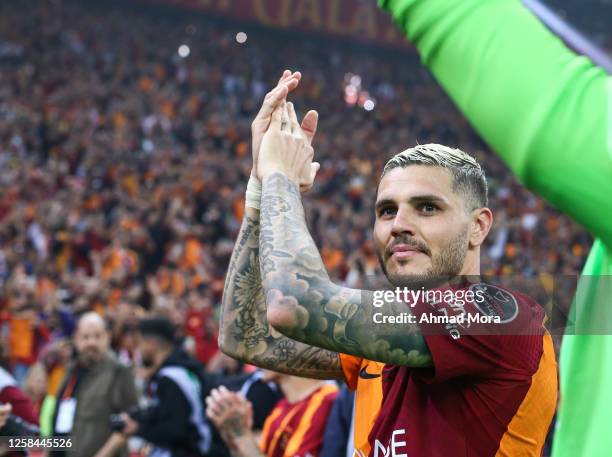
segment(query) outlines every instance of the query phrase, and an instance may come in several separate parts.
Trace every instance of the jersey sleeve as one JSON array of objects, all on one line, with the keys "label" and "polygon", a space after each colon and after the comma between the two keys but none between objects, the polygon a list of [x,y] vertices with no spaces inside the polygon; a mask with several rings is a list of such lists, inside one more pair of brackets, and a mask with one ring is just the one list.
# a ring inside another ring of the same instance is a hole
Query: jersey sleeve
[{"label": "jersey sleeve", "polygon": [[587,59],[572,52],[537,19],[519,0],[379,0],[379,5],[388,10],[407,37],[418,49],[423,61],[480,134],[528,188],[536,192],[581,224],[608,246],[612,247],[612,155],[612,79]]},{"label": "jersey sleeve", "polygon": [[344,374],[345,380],[349,388],[354,391],[357,387],[357,383],[359,378],[359,373],[363,358],[355,357],[355,356],[340,353],[340,363]]}]

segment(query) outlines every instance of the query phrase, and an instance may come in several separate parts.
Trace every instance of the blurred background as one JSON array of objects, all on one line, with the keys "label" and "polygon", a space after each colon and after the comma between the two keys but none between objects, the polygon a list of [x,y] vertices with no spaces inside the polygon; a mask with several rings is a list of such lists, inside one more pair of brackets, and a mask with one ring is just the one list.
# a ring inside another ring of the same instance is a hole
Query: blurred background
[{"label": "blurred background", "polygon": [[[359,287],[365,275],[376,274],[379,265],[370,240],[375,186],[384,162],[392,155],[417,143],[435,142],[459,147],[475,155],[487,172],[495,224],[485,249],[483,272],[494,274],[518,274],[532,277],[579,273],[591,243],[588,233],[526,190],[488,149],[419,62],[418,56],[372,0],[304,1],[190,0],[122,1],[33,0],[0,2],[0,329],[2,363],[39,407],[47,394],[54,395],[70,357],[69,343],[77,316],[92,309],[110,323],[113,349],[127,365],[140,366],[133,335],[139,317],[165,315],[179,327],[185,346],[210,372],[237,373],[244,368],[217,353],[217,317],[226,269],[243,213],[245,188],[251,164],[250,125],[265,95],[286,68],[303,72],[299,89],[289,96],[301,114],[314,108],[321,114],[314,152],[322,167],[314,187],[305,200],[310,227],[332,278],[346,286]],[[551,0],[546,4],[612,56],[612,0]]]}]

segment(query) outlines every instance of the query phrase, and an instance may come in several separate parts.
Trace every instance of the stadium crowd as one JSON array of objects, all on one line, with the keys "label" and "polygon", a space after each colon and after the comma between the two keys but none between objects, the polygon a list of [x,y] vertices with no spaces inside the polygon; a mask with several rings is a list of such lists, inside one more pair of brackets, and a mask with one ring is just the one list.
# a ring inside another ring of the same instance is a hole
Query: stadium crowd
[{"label": "stadium crowd", "polygon": [[[71,353],[69,343],[77,315],[93,309],[111,323],[114,350],[125,363],[140,366],[133,340],[138,319],[147,315],[165,315],[181,328],[188,348],[211,371],[235,372],[237,364],[216,352],[216,315],[229,258],[243,213],[245,188],[250,168],[250,125],[265,93],[286,67],[303,73],[299,89],[290,96],[299,110],[318,109],[321,123],[313,146],[322,168],[306,201],[308,220],[332,278],[355,288],[380,268],[370,240],[374,191],[382,166],[389,156],[417,143],[437,142],[459,147],[476,155],[488,174],[495,225],[484,258],[484,273],[533,276],[578,273],[591,242],[587,233],[523,188],[489,151],[411,52],[357,49],[349,43],[253,29],[243,45],[234,40],[239,27],[152,7],[104,8],[80,1],[29,1],[27,15],[16,2],[0,3],[0,296],[0,333],[3,360],[38,406],[46,394],[56,391]],[[351,100],[347,85],[369,93]],[[188,55],[181,57],[176,51],[181,44],[188,45]],[[368,111],[361,106],[368,97],[376,104]]]}]

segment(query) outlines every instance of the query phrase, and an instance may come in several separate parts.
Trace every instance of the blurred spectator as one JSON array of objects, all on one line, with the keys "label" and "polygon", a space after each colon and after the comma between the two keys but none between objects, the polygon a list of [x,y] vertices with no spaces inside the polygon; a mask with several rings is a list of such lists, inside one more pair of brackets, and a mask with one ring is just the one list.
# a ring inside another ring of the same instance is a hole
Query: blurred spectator
[{"label": "blurred spectator", "polygon": [[[207,389],[206,394],[207,396],[213,388],[223,386],[232,391],[239,392],[239,394],[251,403],[253,412],[253,419],[252,430],[258,436],[260,435],[266,419],[276,405],[284,396],[276,384],[264,381],[264,374],[260,369],[252,373],[248,373],[232,376],[219,376],[211,377],[210,388]],[[218,430],[213,426],[213,442],[214,452],[210,453],[216,457],[221,457],[230,456],[230,451],[227,447]]]},{"label": "blurred spectator", "polygon": [[11,405],[12,414],[22,419],[28,423],[36,425],[38,424],[38,419],[37,412],[32,402],[19,387],[15,379],[8,371],[1,367],[0,368],[0,404],[7,404]]},{"label": "blurred spectator", "polygon": [[340,390],[336,399],[332,407],[324,433],[323,444],[321,451],[320,457],[354,457],[353,420],[353,415],[355,396],[355,392],[348,389],[347,385],[343,385]]},{"label": "blurred spectator", "polygon": [[33,403],[37,417],[43,401],[47,393],[47,386],[48,384],[47,373],[43,364],[38,362],[31,366],[27,373],[23,383],[23,388],[24,392],[30,399]]},{"label": "blurred spectator", "polygon": [[154,445],[151,456],[189,457],[210,455],[212,441],[212,433],[209,425],[204,416],[203,397],[206,384],[203,374],[203,367],[199,362],[189,356],[177,344],[177,331],[174,325],[166,318],[157,317],[143,320],[139,323],[140,339],[140,349],[143,365],[153,372],[147,386],[152,401],[149,408],[121,414],[124,424],[122,431],[125,435],[135,435]]},{"label": "blurred spectator", "polygon": [[73,445],[70,449],[52,451],[51,456],[110,456],[127,455],[125,440],[113,432],[110,425],[110,416],[137,404],[137,395],[133,376],[130,370],[109,353],[110,335],[102,318],[92,311],[81,316],[77,324],[74,339],[77,354],[77,358],[67,370],[66,374],[56,395],[56,405],[52,414],[53,436],[71,436]]},{"label": "blurred spectator", "polygon": [[300,455],[318,456],[323,442],[323,435],[331,408],[337,395],[338,389],[335,384],[318,380],[295,377],[263,369],[263,380],[276,382],[286,397],[279,401],[265,421],[260,437],[253,429],[253,406],[241,393],[232,392],[223,386],[212,390],[210,396],[206,399],[208,416],[218,429],[235,456],[240,457]]},{"label": "blurred spectator", "polygon": [[[27,436],[37,432],[37,427],[38,421],[37,412],[32,402],[18,386],[15,378],[4,368],[0,367],[0,435],[9,436]],[[9,449],[3,441],[0,445],[0,455],[8,457],[13,457],[27,455],[23,450]],[[14,418],[18,418],[16,423]]]}]

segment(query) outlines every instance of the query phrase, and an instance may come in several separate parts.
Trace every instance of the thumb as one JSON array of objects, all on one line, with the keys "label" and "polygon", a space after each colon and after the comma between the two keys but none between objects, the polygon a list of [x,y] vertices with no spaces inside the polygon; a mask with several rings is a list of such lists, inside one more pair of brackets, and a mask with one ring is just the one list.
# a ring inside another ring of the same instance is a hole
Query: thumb
[{"label": "thumb", "polygon": [[310,110],[304,117],[301,124],[301,127],[307,138],[310,144],[312,140],[316,133],[318,122],[318,113],[314,110]]},{"label": "thumb", "polygon": [[316,162],[313,162],[310,166],[310,182],[313,183],[320,168],[320,163]]}]

